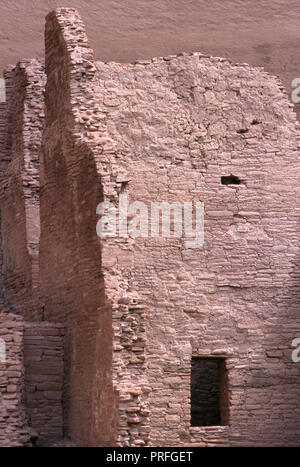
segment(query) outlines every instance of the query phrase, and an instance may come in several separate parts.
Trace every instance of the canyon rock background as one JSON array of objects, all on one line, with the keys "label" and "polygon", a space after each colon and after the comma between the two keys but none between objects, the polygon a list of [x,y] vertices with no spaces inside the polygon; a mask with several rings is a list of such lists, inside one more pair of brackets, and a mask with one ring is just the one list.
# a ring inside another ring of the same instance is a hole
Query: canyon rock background
[{"label": "canyon rock background", "polygon": [[[290,96],[292,79],[300,77],[300,57],[299,38],[300,4],[299,0],[263,0],[256,2],[245,0],[208,1],[203,0],[53,0],[2,0],[0,7],[0,71],[9,63],[15,64],[21,58],[42,58],[44,54],[44,18],[49,11],[59,6],[76,8],[85,22],[90,43],[95,52],[95,59],[103,61],[130,62],[135,60],[184,52],[198,51],[229,58],[236,62],[246,62],[253,66],[263,66],[267,71],[280,77]],[[300,115],[300,107],[296,109]]]}]

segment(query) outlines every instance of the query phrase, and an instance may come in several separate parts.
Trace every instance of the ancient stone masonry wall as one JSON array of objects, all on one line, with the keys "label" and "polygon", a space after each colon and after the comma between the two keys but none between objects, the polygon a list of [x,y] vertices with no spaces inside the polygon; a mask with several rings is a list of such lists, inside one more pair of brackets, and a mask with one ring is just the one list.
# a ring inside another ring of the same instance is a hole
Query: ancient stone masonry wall
[{"label": "ancient stone masonry wall", "polygon": [[100,160],[104,145],[108,154],[111,150],[110,141],[103,132],[99,134],[101,114],[94,93],[94,72],[93,55],[89,47],[80,18],[74,10],[61,9],[47,17],[46,34],[46,118],[41,165],[41,257],[40,264],[42,291],[47,319],[60,319],[66,323],[66,344],[65,351],[67,368],[65,395],[67,430],[78,444],[119,445],[146,445],[149,437],[149,411],[146,400],[150,390],[145,377],[145,336],[144,317],[145,309],[137,294],[124,293],[127,286],[121,287],[122,279],[121,271],[106,276],[108,259],[103,265],[101,244],[96,234],[96,207],[101,200],[114,194],[114,174],[105,171],[104,165]]},{"label": "ancient stone masonry wall", "polygon": [[145,327],[145,307],[137,295],[129,294],[118,299],[118,302],[112,307],[113,317],[114,343],[113,350],[113,370],[114,386],[117,390],[119,394],[119,431],[116,443],[122,446],[143,446],[148,443],[150,431],[149,422],[149,416],[150,412],[148,404],[148,394],[151,390],[145,377],[146,360],[145,355],[146,340]]},{"label": "ancient stone masonry wall", "polygon": [[24,400],[28,416],[28,422],[37,434],[37,445],[41,445],[45,446],[56,442],[62,439],[63,435],[62,404],[63,374],[64,370],[63,359],[63,336],[64,332],[62,324],[42,322],[40,323],[25,323],[24,342],[25,384],[26,391]]},{"label": "ancient stone masonry wall", "polygon": [[[143,375],[151,389],[149,394],[150,420],[150,443],[156,445],[196,444],[201,445],[269,445],[285,445],[298,443],[297,386],[299,382],[299,368],[291,359],[291,342],[299,330],[298,305],[299,301],[298,270],[299,135],[294,115],[277,81],[261,71],[215,58],[195,54],[155,59],[127,66],[97,63],[98,108],[103,114],[100,127],[109,142],[98,161],[110,175],[111,191],[107,198],[116,204],[120,186],[117,181],[127,181],[123,188],[130,201],[143,201],[150,207],[150,201],[179,202],[201,200],[205,206],[205,249],[188,249],[182,239],[108,239],[104,241],[102,259],[106,277],[118,276],[118,288],[110,293],[135,291],[145,309],[146,343],[145,347],[146,369]],[[223,356],[228,374],[228,391],[229,407],[228,426],[210,427],[190,427],[190,385],[192,356]],[[222,179],[231,175],[236,176],[241,183],[235,185],[223,185]],[[118,348],[120,359],[124,350]]]},{"label": "ancient stone masonry wall", "polygon": [[22,317],[8,313],[1,313],[0,318],[0,446],[31,446],[33,440],[36,444],[45,446],[61,440],[63,435],[62,406],[63,364],[63,325],[55,323],[25,323]]},{"label": "ancient stone masonry wall", "polygon": [[[291,343],[299,331],[299,131],[294,114],[280,83],[261,70],[200,54],[174,56],[124,65],[94,62],[81,21],[74,9],[60,9],[48,16],[46,28],[46,118],[41,161],[41,228],[40,265],[42,297],[47,320],[65,322],[66,382],[64,390],[66,430],[79,445],[142,445],[290,445],[299,443],[300,431],[298,405],[299,367],[291,359]],[[96,235],[96,206],[101,200],[110,201],[117,207],[119,193],[127,194],[129,202],[142,201],[149,207],[152,201],[180,202],[203,201],[205,208],[205,246],[198,249],[187,248],[184,239],[112,237],[100,240]],[[227,393],[222,395],[227,424],[222,426],[191,427],[190,387],[192,357],[216,357],[224,359]],[[236,184],[226,184],[231,178],[235,176]]]},{"label": "ancient stone masonry wall", "polygon": [[23,339],[24,323],[21,317],[6,313],[0,315],[0,446],[4,447],[11,446],[31,446],[31,435],[27,420],[23,397],[24,393],[24,377],[23,354]]},{"label": "ancient stone masonry wall", "polygon": [[11,311],[22,314],[28,319],[37,319],[41,314],[39,307],[38,288],[39,212],[39,150],[41,142],[41,131],[43,124],[43,94],[45,79],[42,64],[35,60],[21,62],[15,67],[9,67],[6,71],[7,100],[6,105],[6,127],[5,136],[2,141],[1,156],[1,213],[4,285],[6,293],[6,307]]},{"label": "ancient stone masonry wall", "polygon": [[112,337],[111,304],[105,301],[105,294],[101,264],[101,253],[99,240],[96,234],[96,207],[101,199],[101,181],[96,169],[93,153],[84,134],[76,120],[75,111],[83,107],[91,109],[93,97],[90,85],[95,69],[92,63],[92,52],[88,46],[84,29],[75,11],[62,9],[47,16],[46,29],[46,64],[47,82],[45,99],[46,113],[40,171],[41,191],[41,228],[40,261],[41,292],[47,320],[65,323],[65,359],[64,418],[66,431],[78,445],[114,445],[117,420],[116,403],[116,392],[112,384]]},{"label": "ancient stone masonry wall", "polygon": [[[1,102],[0,105],[0,151],[1,157],[3,157],[4,151],[4,146],[6,138],[7,121],[6,114],[7,107],[6,104]],[[3,274],[0,274],[0,309],[4,312],[4,305],[5,301],[4,296],[4,291]],[[3,258],[2,241],[2,237],[1,216],[0,218],[0,271],[4,270],[3,269]],[[1,208],[0,210],[0,217],[1,215]]]}]

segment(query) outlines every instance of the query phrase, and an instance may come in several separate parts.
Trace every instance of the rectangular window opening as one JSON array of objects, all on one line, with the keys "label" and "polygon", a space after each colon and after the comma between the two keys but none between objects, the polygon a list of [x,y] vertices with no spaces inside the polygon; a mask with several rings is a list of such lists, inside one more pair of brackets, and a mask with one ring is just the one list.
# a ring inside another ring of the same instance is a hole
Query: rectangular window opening
[{"label": "rectangular window opening", "polygon": [[228,392],[226,362],[225,358],[205,357],[193,357],[191,368],[191,426],[223,426],[229,424],[228,401]]}]

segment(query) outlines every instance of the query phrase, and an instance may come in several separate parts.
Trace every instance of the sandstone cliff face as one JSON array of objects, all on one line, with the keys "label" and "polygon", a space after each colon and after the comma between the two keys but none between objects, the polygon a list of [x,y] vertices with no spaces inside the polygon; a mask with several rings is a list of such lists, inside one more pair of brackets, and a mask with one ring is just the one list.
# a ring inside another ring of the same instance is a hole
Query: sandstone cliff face
[{"label": "sandstone cliff face", "polygon": [[0,7],[0,67],[1,71],[9,63],[15,63],[22,58],[34,57],[43,59],[44,55],[43,49],[44,19],[49,10],[63,5],[75,8],[79,11],[86,25],[90,43],[95,52],[95,59],[103,61],[130,62],[155,56],[164,56],[181,52],[193,52],[198,51],[216,56],[227,57],[236,62],[246,62],[253,66],[264,66],[267,71],[280,77],[290,95],[292,79],[299,77],[299,69],[300,53],[298,45],[300,3],[296,0],[261,0],[257,2],[246,0],[207,1],[203,0],[141,0],[104,0],[100,2],[96,0],[41,0],[37,2],[33,0],[2,0]]},{"label": "sandstone cliff face", "polygon": [[[16,204],[25,214],[19,217],[24,225],[33,225],[24,206],[38,206],[40,223],[37,233],[38,268],[33,268],[27,238],[4,216],[2,222],[2,232],[11,230],[28,254],[22,256],[17,248],[10,256],[21,264],[20,271],[30,279],[22,290],[29,305],[26,319],[43,320],[65,328],[64,353],[64,429],[78,445],[160,446],[181,445],[293,445],[298,443],[300,428],[297,407],[299,368],[291,359],[291,343],[299,331],[299,238],[298,216],[299,194],[299,131],[295,116],[280,82],[262,70],[197,53],[176,55],[128,64],[95,62],[81,19],[75,9],[60,9],[48,15],[46,23],[45,92],[45,111],[36,122],[36,99],[26,92],[32,129],[38,130],[44,118],[43,132],[34,133],[39,154],[27,152],[33,162],[21,170],[6,159],[3,167],[22,180],[38,167],[40,178],[31,177],[29,185],[20,183],[20,199]],[[125,235],[99,238],[96,231],[98,203],[108,201],[119,211],[119,194],[127,197],[129,203],[143,202],[150,214],[152,202],[184,203],[200,201],[204,203],[205,240],[202,248],[190,248],[183,237],[159,238],[151,235],[133,238]],[[220,364],[220,423],[216,426],[191,426],[191,385],[192,359],[215,358]],[[41,65],[30,61],[27,66],[39,69],[34,87],[42,100],[45,78]],[[22,132],[22,145],[15,157],[23,162],[30,132]],[[12,116],[10,126],[18,138],[25,123]],[[16,313],[23,313],[13,292],[5,298]],[[9,208],[12,185],[8,185],[2,203]],[[46,391],[45,396],[61,398],[44,385],[33,392]],[[3,267],[6,284],[8,258],[4,241]],[[36,419],[39,425],[49,409],[47,403]],[[17,94],[13,93],[7,105],[19,108],[13,100]],[[53,424],[57,434],[60,430],[57,418]],[[24,89],[33,89],[31,77]],[[60,372],[59,361],[52,365]]]}]

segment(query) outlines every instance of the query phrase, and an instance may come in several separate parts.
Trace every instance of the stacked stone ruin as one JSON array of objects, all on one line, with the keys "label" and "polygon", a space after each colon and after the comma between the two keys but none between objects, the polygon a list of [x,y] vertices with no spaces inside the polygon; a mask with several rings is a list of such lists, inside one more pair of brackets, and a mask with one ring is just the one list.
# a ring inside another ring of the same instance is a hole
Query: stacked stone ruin
[{"label": "stacked stone ruin", "polygon": [[[299,233],[299,125],[280,81],[259,69],[198,53],[155,58],[130,64],[96,62],[77,10],[61,8],[47,15],[45,37],[45,63],[27,59],[5,70],[6,102],[0,104],[1,221],[0,336],[6,343],[6,360],[0,363],[0,446],[54,445],[67,438],[77,445],[90,446],[286,446],[299,444],[300,427],[299,388],[299,365],[291,359],[293,338],[299,337],[300,268]],[[123,236],[99,238],[96,231],[98,203],[106,200],[118,207],[119,193],[126,194],[131,202],[204,202],[205,242],[201,249],[187,248],[182,238],[151,238]],[[217,359],[222,365],[220,425],[197,426],[191,423],[191,366],[194,358]]]}]

